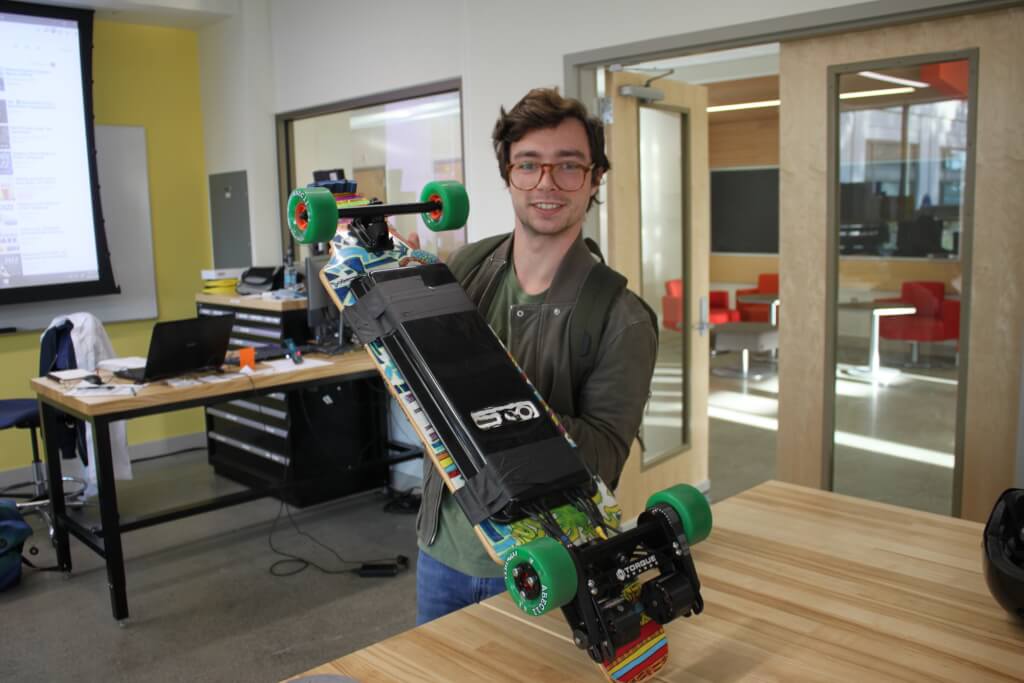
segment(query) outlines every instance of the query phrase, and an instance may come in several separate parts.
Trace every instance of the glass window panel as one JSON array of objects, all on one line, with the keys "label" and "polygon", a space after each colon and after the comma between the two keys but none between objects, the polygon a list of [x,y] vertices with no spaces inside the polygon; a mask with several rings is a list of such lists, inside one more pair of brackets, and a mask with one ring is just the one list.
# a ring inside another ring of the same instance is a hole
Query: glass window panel
[{"label": "glass window panel", "polygon": [[685,421],[685,371],[687,319],[683,253],[684,239],[684,119],[682,113],[645,107],[640,107],[640,186],[642,265],[642,296],[651,308],[658,312],[661,326],[658,353],[649,402],[642,422],[641,435],[645,448],[643,458],[644,464],[681,451],[686,442]]},{"label": "glass window panel", "polygon": [[968,61],[956,60],[941,63],[901,66],[839,76],[838,167],[838,246],[840,255],[838,272],[835,416],[833,488],[840,492],[945,514],[951,512],[956,425],[961,277],[962,196],[967,173]]},{"label": "glass window panel", "polygon": [[[449,92],[294,120],[292,126],[293,141],[292,168],[296,184],[304,185],[312,181],[313,170],[344,169],[347,178],[357,180],[359,193],[390,203],[418,202],[421,190],[428,181],[450,179],[463,182],[460,97],[458,92]],[[465,242],[465,229],[435,234],[424,226],[416,214],[389,218],[400,234],[419,233],[423,248],[444,257]]]}]

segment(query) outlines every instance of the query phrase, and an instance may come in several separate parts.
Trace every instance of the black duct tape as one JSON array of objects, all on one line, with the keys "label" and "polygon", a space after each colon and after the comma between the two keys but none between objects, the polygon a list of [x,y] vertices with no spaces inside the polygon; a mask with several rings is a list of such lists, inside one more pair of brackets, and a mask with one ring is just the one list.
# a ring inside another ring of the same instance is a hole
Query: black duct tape
[{"label": "black duct tape", "polygon": [[430,287],[411,268],[409,277],[392,279],[376,283],[373,288],[353,305],[347,306],[344,311],[345,324],[351,329],[359,342],[365,344],[376,340],[391,333],[402,322],[477,309],[459,284],[453,282]]},{"label": "black duct tape", "polygon": [[483,470],[473,477],[466,480],[466,485],[455,491],[454,496],[456,501],[462,509],[471,525],[476,525],[487,519],[501,510],[512,500],[503,490],[500,482],[496,480],[493,470]]},{"label": "black duct tape", "polygon": [[559,436],[541,442],[528,444],[489,455],[486,467],[475,476],[466,480],[466,486],[456,491],[455,496],[471,524],[475,525],[500,512],[511,501],[537,497],[560,488],[586,485],[592,477],[574,450]]}]

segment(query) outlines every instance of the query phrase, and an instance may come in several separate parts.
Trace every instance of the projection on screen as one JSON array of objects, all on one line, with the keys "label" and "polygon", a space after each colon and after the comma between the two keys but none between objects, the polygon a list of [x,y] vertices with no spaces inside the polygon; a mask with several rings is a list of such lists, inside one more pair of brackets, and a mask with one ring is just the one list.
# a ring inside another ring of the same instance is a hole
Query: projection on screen
[{"label": "projection on screen", "polygon": [[92,12],[0,2],[0,304],[111,293],[115,292],[100,215],[92,127],[91,85],[91,52],[83,46],[91,46]]}]

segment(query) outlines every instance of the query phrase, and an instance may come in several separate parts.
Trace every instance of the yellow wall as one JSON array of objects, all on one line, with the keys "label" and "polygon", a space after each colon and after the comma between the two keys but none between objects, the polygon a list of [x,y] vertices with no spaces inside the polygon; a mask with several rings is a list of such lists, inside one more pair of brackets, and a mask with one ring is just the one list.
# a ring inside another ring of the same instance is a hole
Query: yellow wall
[{"label": "yellow wall", "polygon": [[[208,201],[202,139],[197,35],[194,31],[96,21],[94,32],[94,103],[96,124],[143,126],[146,130],[149,182],[159,319],[163,320],[194,316],[194,297],[199,287],[199,271],[211,265]],[[0,337],[0,397],[30,397],[28,382],[38,371],[38,330]],[[140,443],[204,430],[201,411],[193,410],[131,421],[128,428],[129,442]],[[153,320],[107,324],[107,330],[118,355],[145,355]],[[13,429],[0,432],[0,470],[24,466],[32,460],[27,432]],[[68,302],[68,313],[79,310],[73,300]]]}]

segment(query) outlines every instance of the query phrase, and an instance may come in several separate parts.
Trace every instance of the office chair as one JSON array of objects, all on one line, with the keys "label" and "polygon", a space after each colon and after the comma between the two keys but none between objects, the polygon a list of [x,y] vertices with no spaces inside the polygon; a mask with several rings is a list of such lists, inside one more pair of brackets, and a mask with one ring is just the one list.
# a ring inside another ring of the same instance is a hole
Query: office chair
[{"label": "office chair", "polygon": [[[55,532],[50,512],[49,490],[45,469],[39,455],[37,431],[40,427],[39,411],[37,401],[30,399],[0,399],[0,430],[11,428],[28,429],[30,433],[32,446],[32,480],[18,483],[0,489],[0,496],[7,497],[15,499],[18,510],[24,513],[37,513],[47,525],[51,541]],[[70,508],[81,508],[84,503],[83,494],[86,488],[86,481],[69,477],[62,477],[65,487],[66,506]],[[24,489],[30,489],[30,492],[20,492]]]}]

